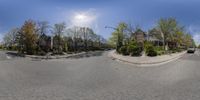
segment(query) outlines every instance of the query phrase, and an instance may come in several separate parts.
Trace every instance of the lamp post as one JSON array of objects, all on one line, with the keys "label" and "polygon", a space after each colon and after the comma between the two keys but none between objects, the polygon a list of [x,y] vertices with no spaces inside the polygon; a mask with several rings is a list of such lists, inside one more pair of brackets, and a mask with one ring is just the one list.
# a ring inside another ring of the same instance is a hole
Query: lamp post
[{"label": "lamp post", "polygon": [[87,28],[86,27],[83,28],[84,30],[83,29],[84,33],[84,39],[85,51],[89,50],[88,49],[87,46],[88,48],[87,43],[87,39],[88,35],[87,37],[88,32],[87,34]]},{"label": "lamp post", "polygon": [[53,36],[51,36],[51,44],[50,45],[52,51],[53,49]]},{"label": "lamp post", "polygon": [[121,45],[119,38],[120,39],[119,33],[119,29],[114,27],[106,26],[104,27],[107,28],[113,29],[117,31],[117,38],[116,49],[118,53],[119,51],[119,49]]}]

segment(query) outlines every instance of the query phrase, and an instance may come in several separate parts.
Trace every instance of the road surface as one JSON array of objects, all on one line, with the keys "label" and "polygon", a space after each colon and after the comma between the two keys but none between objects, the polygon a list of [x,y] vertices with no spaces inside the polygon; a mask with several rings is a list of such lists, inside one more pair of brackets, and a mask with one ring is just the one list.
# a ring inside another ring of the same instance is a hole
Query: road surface
[{"label": "road surface", "polygon": [[199,50],[194,54],[186,54],[181,58],[179,60],[168,63],[167,64],[155,67],[141,68],[137,67],[110,59],[107,55],[108,52],[98,52],[97,54],[93,54],[79,57],[75,57],[70,59],[50,60],[33,60],[25,58],[20,58],[20,57],[8,59],[5,57],[7,56],[4,52],[0,52],[1,59],[0,64],[0,100],[200,100],[200,61]]}]

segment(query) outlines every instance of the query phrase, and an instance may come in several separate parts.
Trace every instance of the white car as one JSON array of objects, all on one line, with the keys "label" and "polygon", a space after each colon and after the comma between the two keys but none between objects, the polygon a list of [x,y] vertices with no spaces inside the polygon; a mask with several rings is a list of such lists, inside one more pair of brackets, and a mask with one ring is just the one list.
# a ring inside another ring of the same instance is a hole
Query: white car
[{"label": "white car", "polygon": [[196,49],[194,48],[196,47],[189,47],[187,51],[187,53],[194,53]]}]

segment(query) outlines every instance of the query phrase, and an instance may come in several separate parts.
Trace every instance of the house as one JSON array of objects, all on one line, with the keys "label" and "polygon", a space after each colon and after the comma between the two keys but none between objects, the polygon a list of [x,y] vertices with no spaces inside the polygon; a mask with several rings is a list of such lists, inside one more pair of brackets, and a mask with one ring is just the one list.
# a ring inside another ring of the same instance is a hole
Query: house
[{"label": "house", "polygon": [[147,39],[146,40],[153,43],[155,46],[163,46],[163,41],[159,39],[156,37],[154,36],[156,35],[148,34]]},{"label": "house", "polygon": [[137,29],[133,35],[134,36],[132,36],[135,41],[136,39],[136,41],[139,45],[142,51],[144,48],[144,43],[147,37],[147,36],[144,31],[140,30],[142,29]]},{"label": "house", "polygon": [[137,29],[133,37],[134,37],[134,38],[138,43],[142,43],[143,44],[146,39],[146,35],[145,32],[140,29]]}]

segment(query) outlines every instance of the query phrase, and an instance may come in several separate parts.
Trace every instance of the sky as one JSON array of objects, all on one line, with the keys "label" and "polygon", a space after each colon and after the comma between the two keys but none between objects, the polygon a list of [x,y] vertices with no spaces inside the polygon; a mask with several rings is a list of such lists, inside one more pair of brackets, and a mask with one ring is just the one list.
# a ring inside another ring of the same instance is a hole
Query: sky
[{"label": "sky", "polygon": [[180,24],[184,25],[187,31],[191,33],[197,44],[200,44],[200,1],[198,0],[0,0],[0,42],[4,34],[13,28],[19,27],[23,24],[25,20],[31,19],[37,21],[48,21],[52,25],[56,23],[65,22],[68,27],[76,25],[85,26],[91,27],[96,33],[101,35],[106,38],[109,38],[111,35],[112,29],[105,29],[105,26],[109,26],[116,27],[118,23],[123,21],[137,26],[139,25],[142,29],[146,31],[156,26],[157,21],[161,18],[165,18],[172,17],[176,18]]}]

